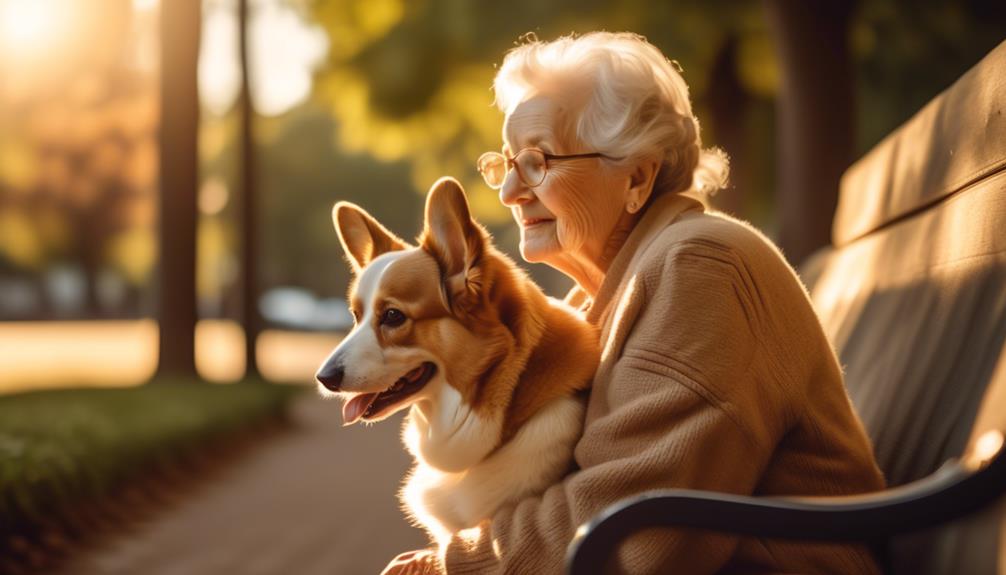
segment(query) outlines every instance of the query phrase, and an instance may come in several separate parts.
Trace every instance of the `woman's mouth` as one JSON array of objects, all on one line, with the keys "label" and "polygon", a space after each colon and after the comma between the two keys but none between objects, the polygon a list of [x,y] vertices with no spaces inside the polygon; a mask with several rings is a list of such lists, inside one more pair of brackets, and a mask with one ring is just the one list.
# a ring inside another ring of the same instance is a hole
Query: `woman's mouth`
[{"label": "woman's mouth", "polygon": [[524,218],[521,223],[524,228],[528,228],[554,221],[554,220],[546,218]]}]

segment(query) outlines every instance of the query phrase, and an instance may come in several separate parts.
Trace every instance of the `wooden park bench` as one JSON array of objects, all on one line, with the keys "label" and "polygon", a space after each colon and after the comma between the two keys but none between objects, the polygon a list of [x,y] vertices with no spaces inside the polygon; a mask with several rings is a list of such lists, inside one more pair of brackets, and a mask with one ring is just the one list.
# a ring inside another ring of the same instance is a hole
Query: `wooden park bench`
[{"label": "wooden park bench", "polygon": [[888,573],[900,574],[965,574],[1006,573],[1006,463],[1000,430],[1006,430],[1006,45],[1001,44],[961,78],[856,163],[843,175],[831,246],[813,256],[800,271],[845,370],[847,389],[874,443],[877,458],[891,488],[879,493],[839,498],[748,497],[688,490],[653,492],[619,502],[582,527],[570,547],[569,564],[572,573],[595,573],[628,534],[647,527],[698,528],[739,535],[797,540],[865,542],[874,545]]}]

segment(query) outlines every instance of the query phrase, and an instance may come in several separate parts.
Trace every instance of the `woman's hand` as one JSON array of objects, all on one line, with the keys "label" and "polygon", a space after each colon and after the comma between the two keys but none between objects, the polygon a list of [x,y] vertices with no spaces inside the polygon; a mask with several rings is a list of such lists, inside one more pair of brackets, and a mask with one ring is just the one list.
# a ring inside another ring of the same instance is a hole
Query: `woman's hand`
[{"label": "woman's hand", "polygon": [[437,575],[443,572],[434,550],[427,549],[404,552],[395,558],[382,571],[381,575]]}]

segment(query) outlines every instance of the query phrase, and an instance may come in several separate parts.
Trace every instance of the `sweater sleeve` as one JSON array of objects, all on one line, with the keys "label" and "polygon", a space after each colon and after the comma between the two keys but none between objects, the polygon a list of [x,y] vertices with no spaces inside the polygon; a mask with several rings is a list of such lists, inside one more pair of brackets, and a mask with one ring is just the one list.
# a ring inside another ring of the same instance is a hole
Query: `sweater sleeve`
[{"label": "sweater sleeve", "polygon": [[[578,526],[615,501],[647,490],[680,487],[752,494],[778,440],[763,422],[778,417],[769,393],[759,393],[748,369],[760,345],[750,276],[731,252],[703,245],[675,251],[640,275],[614,304],[615,321],[605,341],[605,354],[619,354],[607,372],[598,371],[590,402],[602,401],[601,415],[591,420],[575,450],[579,469],[538,496],[501,510],[478,527],[455,534],[441,558],[449,573],[561,573],[566,550]],[[734,536],[671,530],[648,530],[631,537],[620,549],[617,560],[618,572],[640,573],[674,572],[695,574],[714,573],[730,560],[738,541]]]}]

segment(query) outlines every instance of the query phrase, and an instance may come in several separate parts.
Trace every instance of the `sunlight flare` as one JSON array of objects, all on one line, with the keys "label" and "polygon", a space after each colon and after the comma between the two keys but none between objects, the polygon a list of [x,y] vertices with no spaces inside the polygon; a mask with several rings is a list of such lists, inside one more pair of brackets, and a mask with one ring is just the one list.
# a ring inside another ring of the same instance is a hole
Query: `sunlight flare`
[{"label": "sunlight flare", "polygon": [[59,4],[63,3],[58,0],[0,0],[0,39],[7,49],[18,51],[39,47],[54,34],[58,20],[49,15],[58,13]]}]

